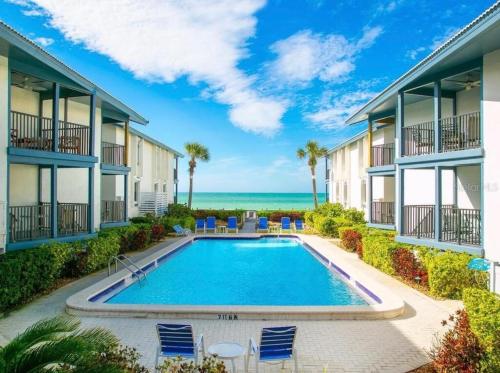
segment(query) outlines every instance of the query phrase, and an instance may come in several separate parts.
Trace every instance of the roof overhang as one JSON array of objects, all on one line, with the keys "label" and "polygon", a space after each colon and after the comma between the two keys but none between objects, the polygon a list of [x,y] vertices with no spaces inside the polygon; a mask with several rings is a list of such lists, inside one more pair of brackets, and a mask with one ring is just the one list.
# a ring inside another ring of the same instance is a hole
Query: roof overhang
[{"label": "roof overhang", "polygon": [[500,1],[497,2],[457,33],[441,46],[390,85],[349,118],[346,123],[350,125],[369,119],[370,115],[395,109],[397,105],[397,95],[399,91],[420,86],[440,78],[454,75],[469,68],[481,66],[482,57],[486,54],[500,48]]},{"label": "roof overhang", "polygon": [[74,70],[47,52],[42,48],[6,24],[0,21],[0,54],[8,57],[11,68],[16,68],[27,72],[29,71],[41,78],[52,79],[56,80],[69,88],[96,95],[98,99],[102,104],[103,109],[118,113],[119,115],[139,124],[145,125],[149,122],[138,113],[104,90],[84,77]]},{"label": "roof overhang", "polygon": [[369,130],[365,129],[359,133],[340,143],[331,148],[327,151],[327,155],[329,155],[338,150],[352,143],[361,139],[367,135],[368,131]]}]

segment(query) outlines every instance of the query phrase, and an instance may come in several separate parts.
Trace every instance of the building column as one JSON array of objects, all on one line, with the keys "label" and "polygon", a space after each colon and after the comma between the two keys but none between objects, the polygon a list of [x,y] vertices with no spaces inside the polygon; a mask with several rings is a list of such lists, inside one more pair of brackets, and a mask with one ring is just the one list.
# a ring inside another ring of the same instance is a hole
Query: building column
[{"label": "building column", "polygon": [[[403,234],[404,214],[404,170],[396,163],[395,182],[395,205],[394,209],[395,215],[395,223],[397,234],[402,235]],[[396,159],[402,157],[404,154],[404,144],[405,142],[403,129],[405,120],[404,115],[404,91],[398,91],[397,108],[397,119],[395,127],[396,136],[395,139],[395,155]]]},{"label": "building column", "polygon": [[125,142],[124,149],[124,162],[125,166],[129,166],[129,120],[126,120],[124,124],[124,144]]},{"label": "building column", "polygon": [[94,167],[90,167],[88,170],[88,213],[87,217],[88,221],[88,229],[89,233],[95,233],[94,220],[94,211],[96,208],[98,206],[100,207],[100,202],[97,206],[95,199],[94,190]]},{"label": "building column", "polygon": [[8,64],[8,59],[0,54],[0,181],[0,254],[4,253],[9,237],[8,221],[9,217],[8,211],[9,185],[9,163],[7,159],[7,148],[10,142],[10,70]]},{"label": "building column", "polygon": [[57,152],[59,149],[59,135],[58,137],[59,129],[59,107],[60,91],[60,87],[59,83],[53,83],[52,111],[52,151]]},{"label": "building column", "polygon": [[434,223],[434,229],[435,231],[434,236],[436,241],[439,241],[441,238],[441,217],[442,195],[442,167],[435,166],[434,170],[435,174],[435,200]]},{"label": "building column", "polygon": [[395,220],[396,230],[398,235],[403,235],[404,215],[404,170],[398,165],[396,166],[395,183],[396,194],[395,209]]},{"label": "building column", "polygon": [[51,176],[50,174],[51,186],[50,198],[51,206],[51,222],[52,238],[56,238],[58,235],[58,202],[57,198],[58,176],[57,178],[58,168],[56,164],[50,166]]},{"label": "building column", "polygon": [[395,143],[395,149],[396,155],[395,153],[396,158],[401,158],[404,154],[404,142],[405,142],[403,129],[404,123],[404,94],[403,90],[398,92],[397,111],[397,119],[395,127],[396,132]]},{"label": "building column", "polygon": [[176,166],[175,164],[174,176],[174,180],[175,186],[174,184],[175,190],[174,203],[177,204],[178,202],[178,156],[175,157]]},{"label": "building column", "polygon": [[372,136],[373,127],[372,129],[373,124],[371,119],[369,119],[368,122],[368,131],[367,135],[368,139],[368,166],[371,167],[373,166],[372,151],[372,145],[373,141]]},{"label": "building column", "polygon": [[439,153],[441,149],[441,119],[442,111],[441,88],[441,81],[436,81],[434,84],[434,96],[433,100],[434,108],[434,153]]},{"label": "building column", "polygon": [[372,176],[368,174],[367,177],[367,219],[369,223],[372,223],[372,210],[373,190],[372,186],[373,182],[373,176]]},{"label": "building column", "polygon": [[124,220],[127,221],[128,221],[128,174],[125,174],[124,177]]},{"label": "building column", "polygon": [[95,144],[96,122],[95,118],[96,114],[96,95],[91,93],[90,98],[90,102],[89,125],[89,131],[90,129],[89,138],[89,147],[88,154],[91,156],[95,156]]}]

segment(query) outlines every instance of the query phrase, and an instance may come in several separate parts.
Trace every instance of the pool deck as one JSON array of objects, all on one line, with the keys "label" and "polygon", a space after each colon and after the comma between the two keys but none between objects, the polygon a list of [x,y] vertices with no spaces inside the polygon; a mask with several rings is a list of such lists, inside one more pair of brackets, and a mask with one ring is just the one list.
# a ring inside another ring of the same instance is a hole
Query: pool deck
[{"label": "pool deck", "polygon": [[[314,246],[340,261],[345,262],[391,290],[396,295],[404,300],[406,305],[404,314],[388,320],[343,320],[321,321],[306,320],[294,321],[273,320],[269,321],[253,320],[222,320],[141,318],[119,317],[108,318],[85,316],[81,317],[83,327],[101,326],[111,330],[126,344],[137,348],[142,355],[142,362],[149,367],[153,367],[157,341],[155,326],[157,322],[187,322],[192,324],[195,332],[204,334],[206,346],[221,341],[235,341],[247,347],[249,337],[258,338],[260,329],[265,326],[297,324],[298,330],[296,343],[299,359],[299,371],[305,373],[322,372],[406,372],[429,362],[425,352],[433,344],[435,333],[443,331],[440,322],[460,306],[460,302],[452,301],[437,301],[421,293],[382,273],[358,259],[355,254],[348,253],[328,241],[316,236],[308,236],[307,241],[314,241]],[[65,302],[68,297],[106,277],[105,270],[69,284],[44,297],[38,299],[19,310],[0,320],[0,344],[9,340],[37,320],[57,315],[65,312]],[[161,244],[140,254],[140,259],[164,248],[167,244]],[[281,372],[280,366],[269,366],[261,364],[260,372]],[[243,359],[237,360],[238,372],[243,372]],[[286,372],[291,371],[291,364],[286,364]],[[254,364],[252,359],[249,366],[253,372]]]}]

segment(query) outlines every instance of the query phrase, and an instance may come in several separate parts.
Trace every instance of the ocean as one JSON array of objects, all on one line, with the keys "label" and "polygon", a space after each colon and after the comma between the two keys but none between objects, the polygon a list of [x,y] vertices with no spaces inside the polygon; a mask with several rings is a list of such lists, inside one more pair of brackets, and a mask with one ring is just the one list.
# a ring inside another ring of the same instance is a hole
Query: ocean
[{"label": "ocean", "polygon": [[[200,192],[195,192],[193,195],[192,207],[200,209],[234,209],[257,210],[267,209],[270,210],[279,209],[283,210],[302,209],[313,209],[314,206],[312,193],[222,193]],[[180,203],[187,203],[188,197],[188,192],[181,193],[180,191],[178,201]],[[326,193],[318,193],[318,203],[324,203],[326,198]]]}]

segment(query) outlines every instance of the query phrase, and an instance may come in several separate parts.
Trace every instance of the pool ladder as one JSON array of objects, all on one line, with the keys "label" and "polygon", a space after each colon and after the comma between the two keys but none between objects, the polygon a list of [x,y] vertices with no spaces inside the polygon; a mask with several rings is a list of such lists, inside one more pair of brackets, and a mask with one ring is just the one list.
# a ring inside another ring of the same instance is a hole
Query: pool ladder
[{"label": "pool ladder", "polygon": [[146,280],[146,273],[139,267],[129,258],[125,255],[121,254],[121,255],[111,257],[108,263],[108,276],[112,275],[111,274],[111,266],[114,261],[115,267],[115,274],[118,270],[118,263],[122,264],[124,268],[125,268],[132,273],[132,275],[137,277],[139,282]]}]

